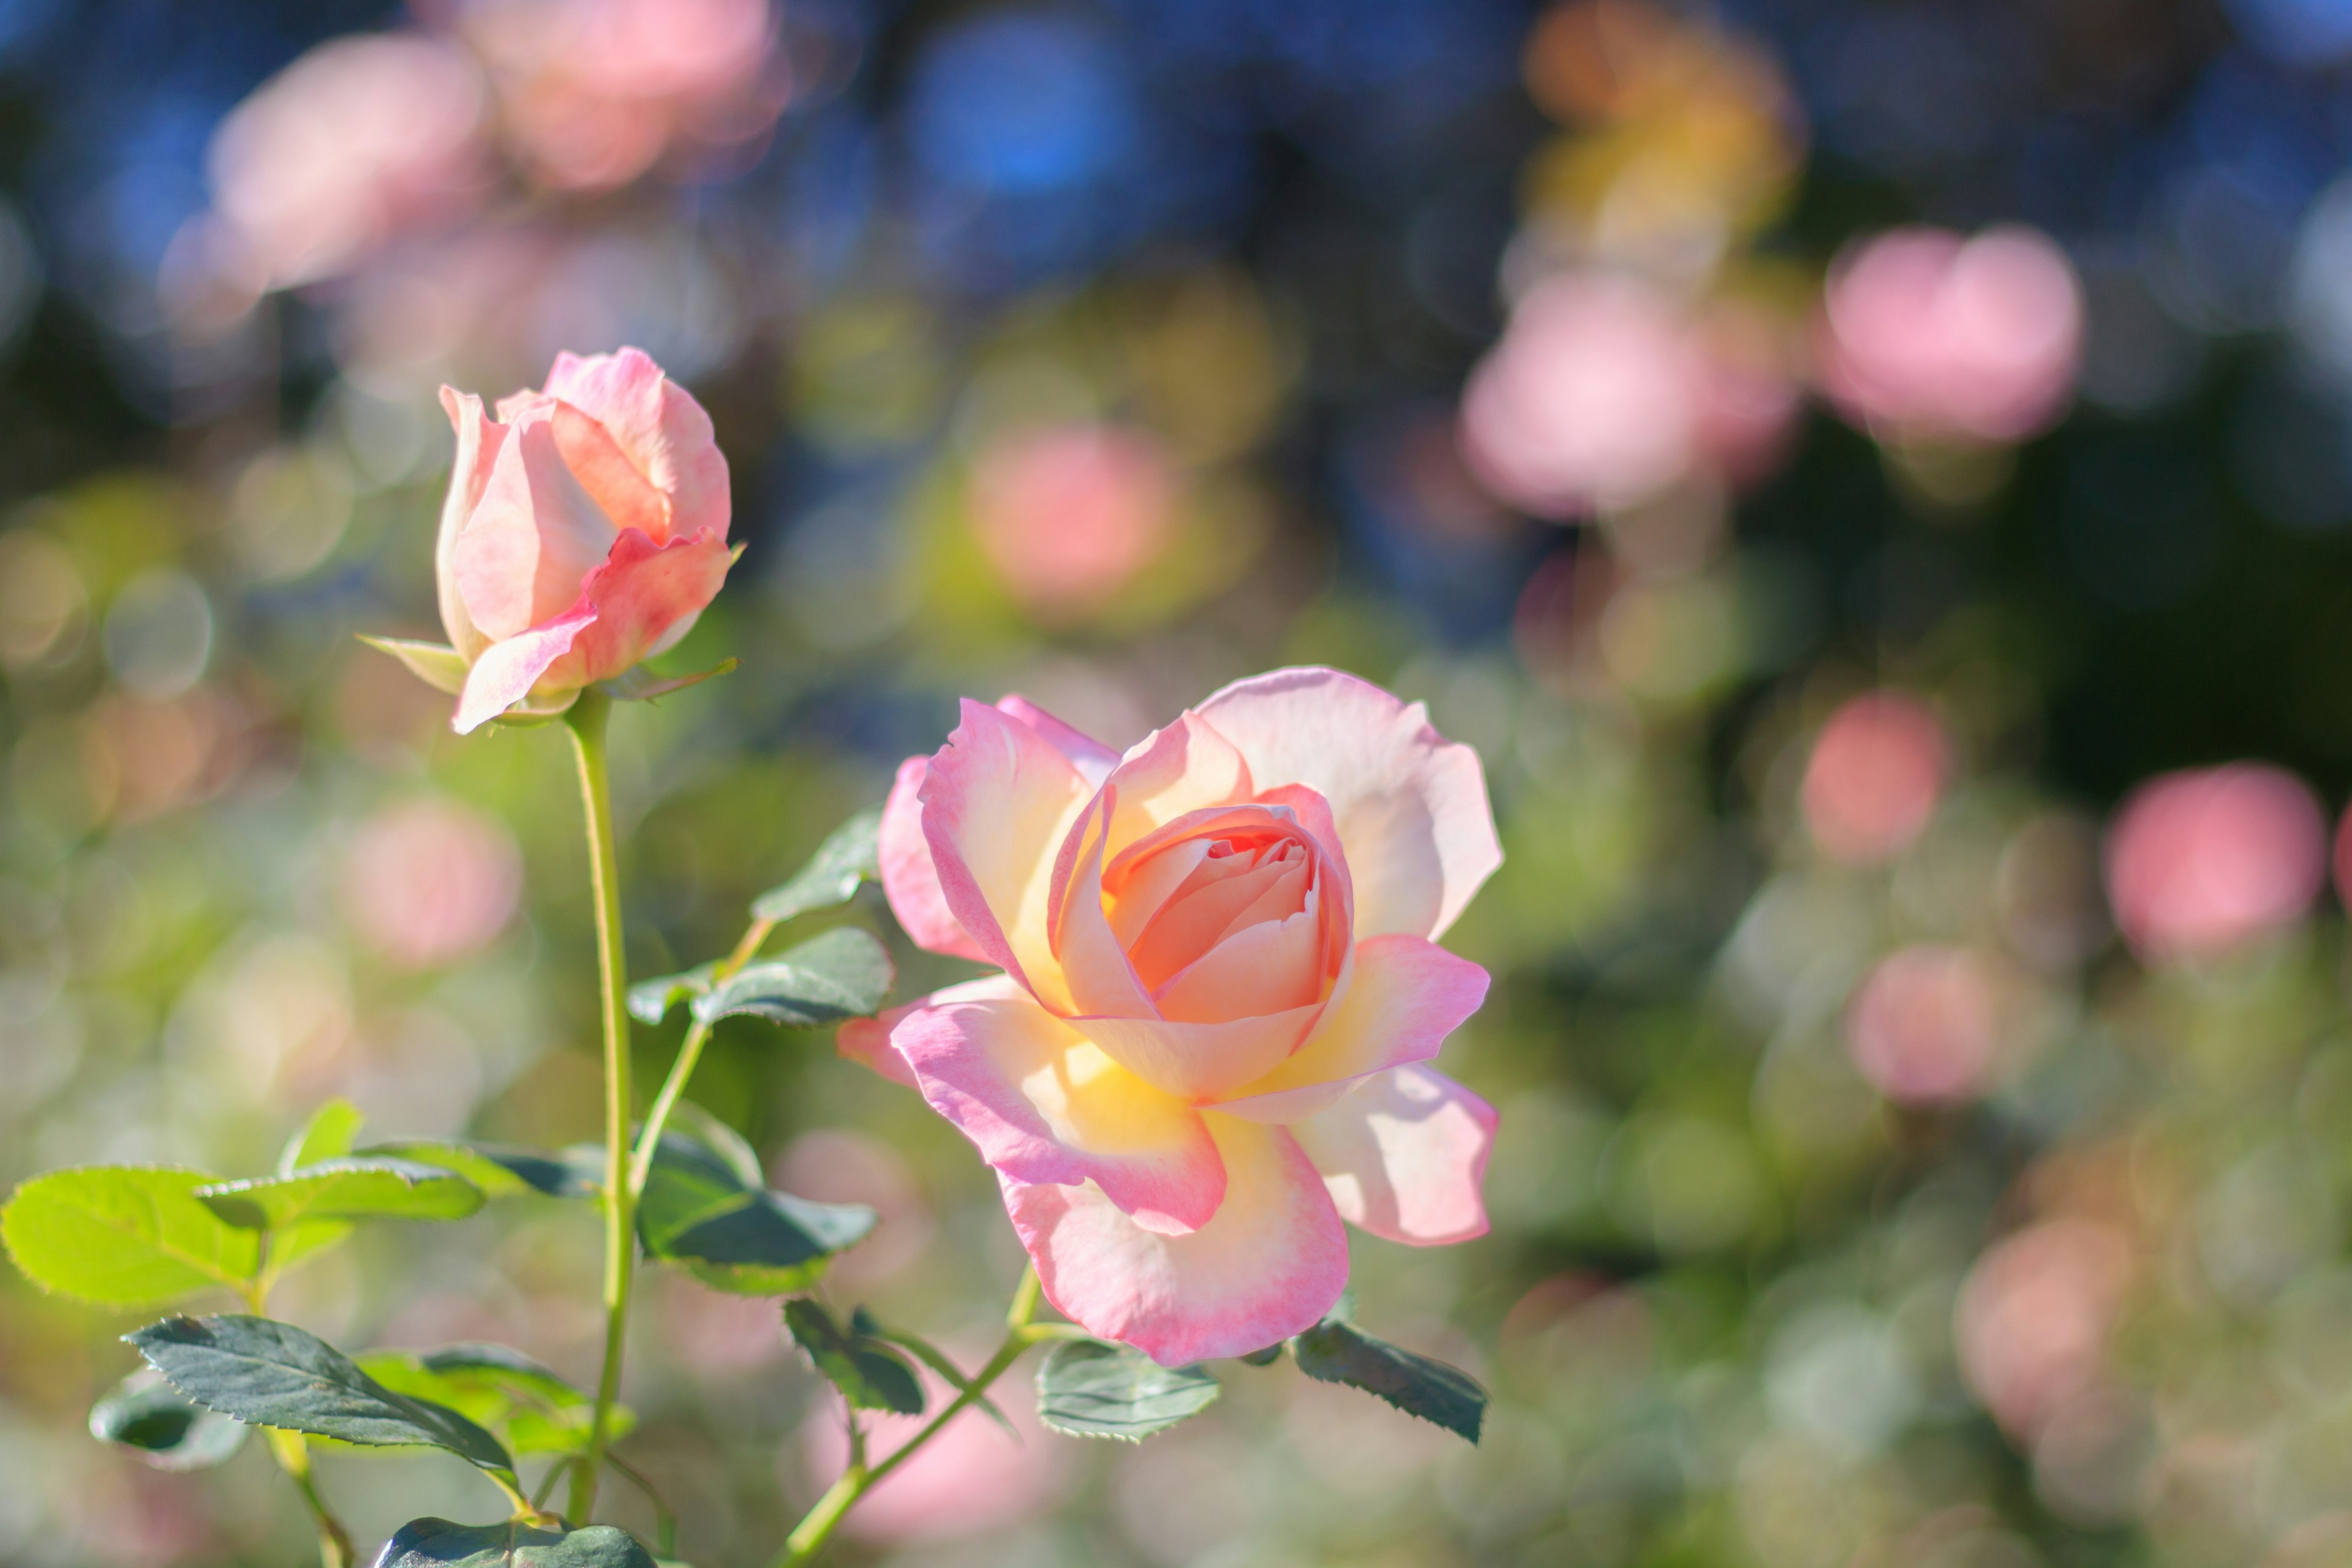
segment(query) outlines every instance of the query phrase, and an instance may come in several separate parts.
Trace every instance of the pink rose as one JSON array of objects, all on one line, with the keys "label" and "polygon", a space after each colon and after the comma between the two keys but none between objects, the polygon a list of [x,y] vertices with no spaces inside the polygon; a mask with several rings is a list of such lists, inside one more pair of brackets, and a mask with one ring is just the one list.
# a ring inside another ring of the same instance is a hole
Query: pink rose
[{"label": "pink rose", "polygon": [[1501,859],[1477,756],[1431,730],[1423,709],[1335,670],[1282,670],[1230,686],[1119,756],[1019,698],[963,705],[961,723],[937,755],[904,763],[882,819],[882,878],[895,912],[921,946],[999,965],[1004,973],[946,990],[878,1022],[843,1030],[843,1051],[914,1085],[981,1149],[1053,1304],[1092,1332],[1134,1344],[1165,1364],[1255,1351],[1314,1324],[1336,1302],[1348,1275],[1345,1221],[1410,1245],[1463,1241],[1486,1229],[1479,1187],[1496,1117],[1486,1102],[1423,1064],[1485,998],[1486,973],[1433,943]]},{"label": "pink rose", "polygon": [[729,474],[704,409],[638,349],[608,355],[558,354],[545,388],[503,398],[493,421],[477,396],[444,386],[441,398],[456,427],[458,447],[435,554],[441,615],[453,646],[383,644],[427,679],[461,696],[453,725],[460,734],[522,705],[534,716],[562,710],[585,685],[616,677],[681,639],[719,590],[733,557],[728,546]]},{"label": "pink rose", "polygon": [[2107,836],[2105,869],[2116,924],[2136,952],[2149,960],[2205,959],[2301,920],[2324,885],[2327,853],[2326,819],[2317,798],[2299,777],[2280,768],[2245,763],[2167,773],[2139,787],[2123,804]]}]

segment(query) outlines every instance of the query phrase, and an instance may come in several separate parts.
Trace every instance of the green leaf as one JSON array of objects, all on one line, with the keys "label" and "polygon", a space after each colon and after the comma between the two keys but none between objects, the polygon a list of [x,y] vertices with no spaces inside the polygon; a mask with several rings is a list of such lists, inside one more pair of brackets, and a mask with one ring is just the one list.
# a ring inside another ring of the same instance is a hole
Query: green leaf
[{"label": "green leaf", "polygon": [[365,1117],[347,1100],[337,1096],[321,1104],[282,1152],[277,1169],[278,1175],[289,1175],[302,1167],[349,1154]]},{"label": "green leaf", "polygon": [[437,689],[455,696],[462,691],[469,668],[462,655],[450,646],[416,640],[386,638],[361,635],[358,640],[400,660],[407,668]]},{"label": "green leaf", "polygon": [[598,1525],[570,1531],[541,1530],[519,1520],[486,1526],[464,1526],[433,1517],[407,1522],[385,1545],[372,1568],[655,1568],[653,1557],[635,1539],[615,1527]]},{"label": "green leaf", "polygon": [[649,1256],[678,1265],[715,1289],[745,1295],[785,1294],[807,1289],[822,1274],[827,1258],[871,1232],[876,1212],[866,1205],[819,1204],[763,1188],[721,1154],[694,1140],[672,1131],[661,1139],[637,1212],[639,1238]]},{"label": "green leaf", "polygon": [[359,1156],[404,1160],[454,1173],[469,1182],[489,1198],[512,1196],[528,1190],[562,1198],[593,1197],[602,1190],[604,1152],[599,1145],[584,1145],[552,1152],[499,1144],[426,1141],[409,1141],[373,1145],[356,1152]]},{"label": "green leaf", "polygon": [[780,923],[805,913],[847,903],[864,881],[878,879],[878,834],[882,809],[877,806],[860,812],[832,832],[811,858],[789,880],[761,895],[751,907],[755,919]]},{"label": "green leaf", "polygon": [[717,963],[707,963],[688,971],[643,981],[628,987],[625,998],[628,1012],[635,1019],[648,1025],[657,1025],[677,1003],[700,996],[709,990],[709,980]]},{"label": "green leaf", "polygon": [[196,1189],[195,1196],[225,1222],[247,1229],[282,1229],[310,1221],[389,1218],[443,1220],[463,1218],[479,1210],[485,1200],[481,1189],[445,1168],[391,1157],[341,1157],[309,1165],[284,1175],[225,1182]]},{"label": "green leaf", "polygon": [[864,1329],[869,1319],[845,1331],[818,1301],[800,1297],[783,1304],[784,1326],[820,1373],[832,1383],[852,1407],[919,1415],[925,1402],[920,1381],[904,1357]]},{"label": "green leaf", "polygon": [[604,690],[614,699],[624,700],[651,700],[731,672],[740,665],[739,658],[730,658],[709,669],[679,677],[657,677],[639,667],[634,667],[621,675],[600,683]]},{"label": "green leaf", "polygon": [[[935,1372],[960,1394],[971,1390],[972,1381],[949,1355],[929,1342],[910,1332],[880,1325],[861,1305],[853,1311],[852,1331],[900,1346]],[[973,1403],[1010,1435],[1020,1436],[1009,1419],[992,1399],[983,1393]]]},{"label": "green leaf", "polygon": [[[509,1347],[464,1342],[428,1352],[375,1351],[353,1358],[362,1371],[390,1391],[451,1408],[501,1438],[510,1451],[520,1456],[578,1453],[587,1446],[593,1401],[553,1372]],[[616,1439],[634,1428],[635,1415],[626,1406],[614,1405],[608,1415],[608,1436]]]},{"label": "green leaf", "polygon": [[91,1303],[121,1307],[152,1306],[209,1286],[243,1287],[259,1266],[259,1237],[226,1225],[192,1194],[217,1179],[207,1173],[180,1168],[99,1166],[53,1171],[23,1183],[0,1214],[0,1240],[17,1267],[40,1288]]},{"label": "green leaf", "polygon": [[1301,1371],[1320,1381],[1347,1384],[1374,1394],[1403,1412],[1451,1430],[1475,1445],[1479,1439],[1487,1396],[1476,1381],[1456,1368],[1386,1342],[1343,1321],[1328,1319],[1296,1337],[1291,1346]]},{"label": "green leaf", "polygon": [[124,1379],[113,1392],[95,1404],[89,1414],[89,1428],[95,1438],[133,1448],[149,1464],[164,1470],[185,1471],[213,1467],[231,1458],[243,1443],[247,1428],[226,1415],[194,1405],[152,1369],[143,1369]]},{"label": "green leaf", "polygon": [[511,1481],[514,1462],[495,1436],[455,1410],[388,1390],[328,1343],[292,1325],[254,1316],[234,1315],[201,1318],[172,1317],[125,1336],[153,1366],[195,1403],[247,1424],[295,1431],[368,1447],[429,1447],[441,1448]]},{"label": "green leaf", "polygon": [[1198,1364],[1166,1369],[1133,1347],[1089,1340],[1070,1340],[1055,1343],[1038,1373],[1039,1413],[1046,1426],[1067,1435],[1139,1441],[1202,1411],[1217,1399],[1221,1390],[1213,1378]]},{"label": "green leaf", "polygon": [[751,1014],[787,1026],[820,1026],[873,1014],[888,993],[895,971],[887,951],[873,934],[856,927],[838,927],[791,949],[780,957],[751,964],[691,1003],[693,1015],[704,1023],[740,1014]]},{"label": "green leaf", "polygon": [[1276,1342],[1276,1343],[1235,1358],[1246,1364],[1255,1367],[1265,1367],[1272,1364],[1280,1358],[1284,1349],[1284,1342]]}]

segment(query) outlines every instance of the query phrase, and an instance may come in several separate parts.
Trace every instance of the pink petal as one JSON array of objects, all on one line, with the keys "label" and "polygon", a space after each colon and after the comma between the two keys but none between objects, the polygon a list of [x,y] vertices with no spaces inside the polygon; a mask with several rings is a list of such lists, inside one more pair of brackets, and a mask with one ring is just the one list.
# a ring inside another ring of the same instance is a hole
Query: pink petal
[{"label": "pink petal", "polygon": [[716,446],[709,416],[689,394],[671,382],[649,356],[632,347],[613,353],[579,357],[567,353],[558,354],[544,389],[546,395],[574,405],[602,425],[638,473],[669,500],[669,526],[673,536],[711,529],[721,541],[727,537],[730,514],[728,466]]},{"label": "pink petal", "polygon": [[1009,1214],[1038,1270],[1045,1294],[1059,1310],[1091,1332],[1134,1345],[1165,1366],[1259,1350],[1313,1325],[1335,1304],[1347,1280],[1346,1233],[1322,1180],[1287,1131],[1213,1115],[1205,1118],[1228,1175],[1224,1201],[1209,1223],[1186,1236],[1163,1236],[1138,1226],[1093,1186],[1029,1185],[999,1174]]},{"label": "pink petal", "polygon": [[1307,909],[1284,920],[1254,925],[1222,941],[1153,993],[1160,1014],[1171,1021],[1205,1023],[1281,1013],[1312,1005],[1321,1000],[1323,973],[1319,957],[1323,945],[1318,909],[1312,901]]},{"label": "pink petal", "polygon": [[946,900],[922,826],[922,807],[919,795],[928,773],[928,758],[910,757],[901,763],[883,811],[879,830],[879,864],[885,894],[899,923],[915,943],[928,951],[984,963],[988,958],[956,920]]},{"label": "pink petal", "polygon": [[999,1000],[1026,995],[1008,976],[992,974],[946,988],[870,1018],[851,1018],[837,1027],[835,1050],[842,1058],[864,1065],[882,1077],[910,1089],[920,1088],[914,1070],[891,1039],[897,1025],[920,1009],[969,1001]]},{"label": "pink petal", "polygon": [[1446,742],[1429,725],[1422,704],[1406,704],[1373,685],[1338,671],[1310,668],[1277,671],[1229,686],[1201,705],[1196,713],[1239,750],[1258,791],[1305,784],[1328,801],[1354,885],[1356,937],[1398,932],[1434,938],[1448,926],[1502,858],[1478,758],[1469,747]]},{"label": "pink petal", "polygon": [[1016,1182],[1074,1184],[1090,1181],[1135,1223],[1158,1233],[1181,1234],[1207,1224],[1223,1197],[1226,1177],[1200,1114],[1117,1065],[1086,1037],[1024,996],[927,1005],[904,1017],[892,1031],[891,1041],[914,1070],[928,1101],[971,1139],[990,1164]]},{"label": "pink petal", "polygon": [[1087,736],[1018,694],[1008,694],[996,703],[998,710],[1028,724],[1073,763],[1090,786],[1098,787],[1120,760],[1117,752]]},{"label": "pink petal", "polygon": [[672,535],[671,504],[667,497],[635,468],[607,429],[593,417],[568,403],[557,401],[550,419],[556,447],[565,466],[618,529],[637,528],[657,542],[667,542]]},{"label": "pink petal", "polygon": [[468,616],[453,571],[456,542],[486,489],[508,432],[507,427],[486,418],[481,399],[444,384],[439,396],[455,429],[457,449],[438,529],[436,549],[436,572],[440,614],[451,644],[469,664],[490,642]]},{"label": "pink petal", "polygon": [[1067,1020],[1128,1069],[1167,1092],[1193,1102],[1233,1091],[1264,1078],[1300,1046],[1325,1009],[1320,1002],[1279,1012],[1215,1023],[1175,1022],[1154,1017],[1078,1016]]},{"label": "pink petal", "polygon": [[469,670],[452,723],[456,733],[466,734],[523,701],[551,668],[566,658],[597,616],[593,606],[583,602],[563,616],[489,646]]},{"label": "pink petal", "polygon": [[1417,937],[1389,935],[1365,940],[1355,949],[1353,971],[1345,988],[1335,993],[1317,1029],[1301,1047],[1262,1079],[1245,1085],[1215,1106],[1220,1111],[1266,1122],[1295,1123],[1333,1104],[1369,1075],[1435,1057],[1443,1041],[1482,1005],[1490,981],[1485,969]]},{"label": "pink petal", "polygon": [[1252,774],[1239,750],[1189,711],[1132,747],[1106,781],[1118,789],[1119,809],[1111,825],[1108,854],[1114,856],[1145,834],[1192,812],[1248,801],[1253,794]]},{"label": "pink petal", "polygon": [[1049,1008],[1068,1012],[1068,992],[1047,937],[1047,900],[1056,854],[1092,794],[1074,766],[1036,731],[1017,719],[967,699],[961,706],[962,721],[930,763],[919,793],[923,827],[947,906],[988,960],[1011,972]]},{"label": "pink petal", "polygon": [[1144,1019],[1160,1016],[1103,912],[1101,887],[1106,826],[1116,815],[1118,786],[1107,783],[1087,805],[1057,853],[1051,884],[1048,933],[1070,1000],[1070,1013]]},{"label": "pink petal", "polygon": [[565,467],[555,445],[551,403],[523,410],[500,444],[479,500],[450,548],[451,575],[473,625],[492,640],[512,637],[569,612],[580,599],[584,580],[611,553],[617,535],[614,525]]},{"label": "pink petal", "polygon": [[1386,1239],[1414,1245],[1435,1245],[1470,1239],[1488,1229],[1480,1189],[1497,1117],[1486,1101],[1430,1068],[1404,1066],[1367,1080],[1337,1104],[1291,1129],[1326,1180],[1331,1197],[1346,1220]]},{"label": "pink petal", "polygon": [[1312,868],[1299,846],[1283,845],[1261,854],[1193,858],[1193,871],[1153,917],[1129,951],[1137,973],[1146,985],[1164,984],[1171,974],[1203,956],[1228,931],[1296,914],[1304,905]]}]

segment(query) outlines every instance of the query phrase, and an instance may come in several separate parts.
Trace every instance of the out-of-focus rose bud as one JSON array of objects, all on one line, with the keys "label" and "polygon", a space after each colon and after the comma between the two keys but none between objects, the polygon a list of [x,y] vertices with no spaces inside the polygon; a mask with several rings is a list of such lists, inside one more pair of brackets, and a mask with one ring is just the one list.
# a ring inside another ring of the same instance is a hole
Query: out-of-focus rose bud
[{"label": "out-of-focus rose bud", "polygon": [[1983,1092],[1998,1063],[2002,1043],[2004,986],[1995,964],[1983,955],[1962,948],[1921,944],[1897,952],[1880,963],[1856,992],[1846,1016],[1847,1048],[1860,1071],[1888,1099],[1907,1106],[1963,1102]]},{"label": "out-of-focus rose bud", "polygon": [[292,286],[335,275],[410,226],[456,216],[473,206],[488,186],[482,134],[487,100],[478,72],[463,51],[443,41],[407,33],[341,37],[314,48],[265,83],[224,120],[212,142],[208,161],[216,209],[265,287]]},{"label": "out-of-focus rose bud", "polygon": [[513,839],[499,824],[465,806],[443,799],[416,799],[394,805],[374,814],[358,829],[346,854],[341,891],[344,913],[358,935],[387,960],[404,969],[421,969],[451,963],[483,947],[499,934],[515,913],[521,889],[520,860]]},{"label": "out-of-focus rose bud", "polygon": [[1948,746],[1942,725],[1931,710],[1915,699],[1891,692],[1874,692],[1853,699],[1836,710],[1823,729],[1809,761],[1801,794],[1804,817],[1816,842],[1832,858],[1853,865],[1885,860],[1908,845],[1927,825],[1943,791],[1949,765]]},{"label": "out-of-focus rose bud", "polygon": [[605,190],[634,181],[675,146],[725,147],[757,136],[772,125],[784,102],[780,80],[768,70],[774,37],[767,0],[474,0],[461,11],[460,29],[488,63],[501,100],[504,126],[521,162],[541,183],[565,190]]},{"label": "out-of-focus rose bud", "polygon": [[2036,231],[2012,226],[1989,230],[1972,238],[1926,227],[1879,235],[1833,264],[1826,289],[1821,335],[1822,381],[1828,395],[1854,421],[1892,436],[1988,443],[2010,443],[2039,433],[2063,414],[2078,365],[2083,336],[2082,292],[2072,265],[2055,245]]},{"label": "out-of-focus rose bud", "polygon": [[2053,1413],[2098,1381],[2104,1370],[2106,1342],[2130,1278],[2132,1260],[2129,1241],[2111,1226],[2063,1218],[2037,1225],[2005,1238],[1980,1257],[1962,1285],[1955,1310],[1955,1341],[1961,1370],[1970,1388],[2007,1431],[2030,1439]]},{"label": "out-of-focus rose bud", "polygon": [[2301,779],[2274,766],[2241,763],[2167,774],[2144,785],[2126,801],[2109,831],[2105,857],[2108,893],[2119,929],[2142,958],[2157,960],[2208,957],[2297,921],[2310,906],[2325,878],[2327,828],[2319,803]]},{"label": "out-of-focus rose bud", "polygon": [[1776,362],[1768,324],[1750,314],[1697,318],[1676,299],[1636,279],[1592,274],[1563,274],[1540,282],[1517,303],[1504,336],[1471,376],[1462,402],[1461,445],[1470,469],[1496,496],[1535,515],[1570,517],[1629,506],[1669,489],[1695,471],[1706,468],[1734,479],[1753,477],[1795,409],[1786,375]]},{"label": "out-of-focus rose bud", "polygon": [[519,708],[536,717],[562,710],[586,684],[611,679],[678,642],[718,592],[733,557],[726,543],[730,508],[728,470],[704,409],[639,350],[557,357],[544,390],[518,393],[499,402],[497,420],[486,416],[480,398],[444,386],[441,398],[457,429],[457,448],[435,557],[441,611],[451,646],[377,641],[422,677],[460,697],[453,725],[460,734]]},{"label": "out-of-focus rose bud", "polygon": [[1175,485],[1169,463],[1158,445],[1139,434],[1110,427],[1076,426],[1026,434],[992,447],[980,458],[971,479],[971,520],[982,547],[1016,598],[1034,612],[1049,616],[1082,615],[1101,605],[1162,552],[1175,521]]}]

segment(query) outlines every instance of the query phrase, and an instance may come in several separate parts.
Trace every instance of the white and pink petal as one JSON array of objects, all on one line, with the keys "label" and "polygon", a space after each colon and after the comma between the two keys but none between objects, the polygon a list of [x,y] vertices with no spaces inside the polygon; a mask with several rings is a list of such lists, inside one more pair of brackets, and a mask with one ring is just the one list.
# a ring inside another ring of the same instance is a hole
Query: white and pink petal
[{"label": "white and pink petal", "polygon": [[1497,1118],[1488,1102],[1432,1068],[1414,1064],[1372,1077],[1331,1107],[1292,1127],[1299,1144],[1321,1173],[1339,1213],[1350,1223],[1391,1241],[1423,1246],[1460,1242],[1484,1234],[1489,1228],[1481,1190]]}]

